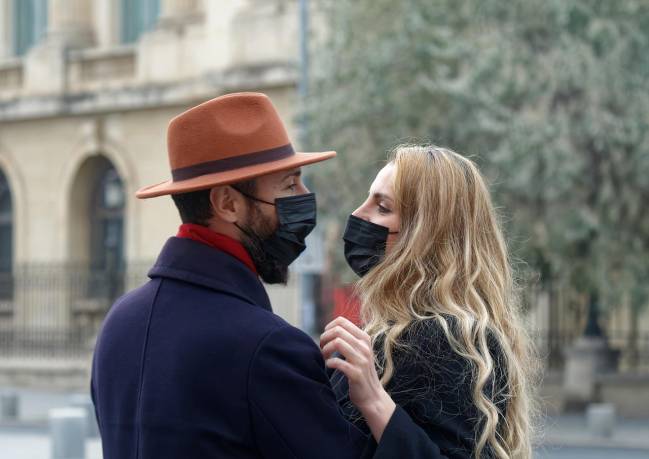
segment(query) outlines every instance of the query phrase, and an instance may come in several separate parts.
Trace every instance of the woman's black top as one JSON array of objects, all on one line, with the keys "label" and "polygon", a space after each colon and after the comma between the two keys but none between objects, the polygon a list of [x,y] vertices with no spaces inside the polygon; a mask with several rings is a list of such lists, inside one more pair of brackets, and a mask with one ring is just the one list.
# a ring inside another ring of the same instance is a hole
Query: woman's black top
[{"label": "woman's black top", "polygon": [[[370,445],[365,456],[381,459],[394,458],[471,458],[482,424],[482,416],[473,402],[472,391],[472,372],[468,361],[453,351],[440,326],[432,319],[410,325],[398,340],[408,347],[392,351],[395,367],[393,375],[386,388],[397,406],[384,432],[378,445],[373,441],[370,431],[361,415],[349,400],[347,379],[340,371],[334,371],[331,375],[331,381],[339,403],[346,417],[369,436]],[[502,417],[506,405],[505,396],[506,374],[499,348],[494,339],[489,339],[489,348],[495,364],[495,378],[490,379],[484,392],[495,403]],[[380,341],[375,348],[378,358],[382,358]],[[491,457],[489,448],[485,447],[481,457]]]}]

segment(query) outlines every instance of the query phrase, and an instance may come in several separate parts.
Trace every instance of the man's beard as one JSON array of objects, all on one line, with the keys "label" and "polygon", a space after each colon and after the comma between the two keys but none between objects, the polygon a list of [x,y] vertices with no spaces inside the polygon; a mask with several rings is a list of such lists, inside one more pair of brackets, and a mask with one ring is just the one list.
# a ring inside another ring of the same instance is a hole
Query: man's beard
[{"label": "man's beard", "polygon": [[273,234],[275,230],[270,222],[259,209],[256,203],[248,203],[248,218],[241,228],[243,232],[242,243],[252,259],[259,275],[263,281],[268,284],[286,284],[288,279],[288,266],[280,262],[264,251],[263,246],[263,242]]}]

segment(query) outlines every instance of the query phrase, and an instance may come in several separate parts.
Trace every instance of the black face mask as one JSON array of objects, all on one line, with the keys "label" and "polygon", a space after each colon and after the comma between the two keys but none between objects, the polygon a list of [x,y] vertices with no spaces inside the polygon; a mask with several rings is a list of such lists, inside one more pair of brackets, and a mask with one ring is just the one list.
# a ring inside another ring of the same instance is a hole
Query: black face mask
[{"label": "black face mask", "polygon": [[[277,198],[274,203],[268,202],[247,194],[236,188],[232,187],[246,197],[252,200],[275,206],[279,224],[277,228],[272,234],[261,241],[261,246],[266,256],[284,266],[288,267],[306,248],[305,240],[308,234],[312,231],[316,224],[316,216],[317,210],[315,194],[311,193],[295,196]],[[240,228],[246,234],[247,232]]]},{"label": "black face mask", "polygon": [[350,214],[348,219],[346,228],[343,236],[345,257],[350,267],[359,277],[363,277],[367,272],[379,263],[384,254],[388,235],[398,233],[398,231],[392,232],[386,227],[369,222]]}]

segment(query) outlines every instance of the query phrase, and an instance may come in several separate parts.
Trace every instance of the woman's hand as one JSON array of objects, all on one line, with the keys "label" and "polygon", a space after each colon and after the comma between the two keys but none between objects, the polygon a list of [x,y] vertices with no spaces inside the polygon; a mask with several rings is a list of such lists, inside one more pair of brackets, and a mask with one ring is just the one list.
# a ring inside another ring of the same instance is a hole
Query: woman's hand
[{"label": "woman's hand", "polygon": [[[338,317],[327,325],[320,339],[320,345],[327,367],[337,369],[347,376],[350,399],[363,415],[373,435],[378,443],[395,409],[396,405],[381,384],[376,370],[370,336],[351,322],[343,317]],[[336,352],[340,353],[345,359],[331,356]]]}]

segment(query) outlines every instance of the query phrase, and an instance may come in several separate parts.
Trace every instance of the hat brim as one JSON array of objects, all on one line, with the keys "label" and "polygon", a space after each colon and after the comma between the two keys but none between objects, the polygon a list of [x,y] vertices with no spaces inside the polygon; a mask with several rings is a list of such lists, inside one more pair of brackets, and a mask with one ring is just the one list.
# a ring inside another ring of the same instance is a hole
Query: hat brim
[{"label": "hat brim", "polygon": [[243,181],[267,174],[290,169],[326,160],[337,156],[335,151],[313,153],[298,152],[291,156],[280,160],[244,167],[233,170],[203,175],[190,179],[175,182],[171,180],[142,188],[136,192],[136,197],[140,199],[146,199],[166,195],[184,193]]}]

